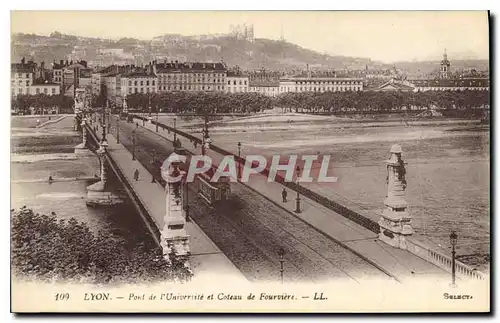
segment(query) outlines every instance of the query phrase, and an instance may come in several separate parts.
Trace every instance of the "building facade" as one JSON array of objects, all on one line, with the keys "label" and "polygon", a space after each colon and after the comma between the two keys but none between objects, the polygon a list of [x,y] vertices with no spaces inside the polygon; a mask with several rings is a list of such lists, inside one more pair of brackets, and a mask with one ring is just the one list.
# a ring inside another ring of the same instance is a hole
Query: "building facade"
[{"label": "building facade", "polygon": [[242,93],[249,92],[249,77],[247,76],[241,75],[237,75],[233,73],[228,72],[226,80],[227,80],[226,91],[228,93]]},{"label": "building facade", "polygon": [[30,86],[28,95],[29,94],[34,95],[43,94],[51,96],[52,95],[59,95],[60,93],[60,88],[61,88],[59,84],[46,82],[47,83],[36,83]]},{"label": "building facade", "polygon": [[171,62],[157,63],[155,60],[152,64],[153,74],[158,76],[157,89],[160,92],[176,92],[180,91],[195,92],[226,92],[226,87],[227,69],[223,63],[204,63],[196,62],[192,63],[188,62],[187,63]]},{"label": "building facade", "polygon": [[335,92],[358,91],[363,91],[363,78],[348,78],[326,77],[293,77],[291,78],[282,78],[279,82],[279,93],[296,92],[294,93],[307,92]]},{"label": "building facade", "polygon": [[249,88],[249,92],[259,93],[260,94],[273,97],[278,95],[280,92],[280,85],[278,81],[255,81],[250,83]]},{"label": "building facade", "polygon": [[23,58],[20,63],[15,63],[11,64],[11,95],[14,96],[25,94],[30,94],[30,86],[34,83],[36,68],[36,64],[32,61],[26,62]]},{"label": "building facade", "polygon": [[445,79],[423,80],[414,80],[410,82],[414,85],[414,92],[439,91],[462,91],[466,90],[483,91],[488,91],[490,87],[488,78],[463,78],[461,79]]},{"label": "building facade", "polygon": [[143,71],[137,71],[126,73],[121,75],[120,82],[121,82],[120,89],[120,94],[122,98],[125,98],[127,95],[139,93],[143,94],[159,92],[158,91],[157,87],[158,83],[158,79],[157,75],[148,73]]}]

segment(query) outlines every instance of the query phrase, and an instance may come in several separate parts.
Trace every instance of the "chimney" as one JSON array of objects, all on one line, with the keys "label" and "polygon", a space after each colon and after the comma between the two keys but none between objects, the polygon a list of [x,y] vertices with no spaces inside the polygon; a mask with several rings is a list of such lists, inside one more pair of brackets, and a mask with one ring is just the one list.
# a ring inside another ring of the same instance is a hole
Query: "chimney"
[{"label": "chimney", "polygon": [[62,67],[64,63],[63,59],[62,61],[61,59],[60,62],[59,62],[61,66]]},{"label": "chimney", "polygon": [[26,64],[25,63],[25,59],[26,58],[22,57],[21,62],[22,65]]}]

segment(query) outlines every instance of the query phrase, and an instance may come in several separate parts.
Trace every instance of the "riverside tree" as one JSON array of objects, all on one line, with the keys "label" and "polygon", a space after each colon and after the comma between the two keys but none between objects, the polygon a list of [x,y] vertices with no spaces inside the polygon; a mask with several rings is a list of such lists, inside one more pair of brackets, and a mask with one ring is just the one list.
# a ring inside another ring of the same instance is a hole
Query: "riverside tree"
[{"label": "riverside tree", "polygon": [[69,281],[95,283],[129,282],[186,281],[190,279],[192,274],[181,264],[176,262],[169,263],[164,258],[159,248],[152,248],[141,245],[133,247],[127,246],[127,242],[123,238],[103,230],[93,234],[85,223],[79,222],[72,218],[68,221],[60,219],[53,213],[49,215],[42,215],[35,213],[30,209],[24,207],[18,210],[11,210],[12,226],[11,230],[12,242],[12,266],[13,272],[17,277],[47,281]]}]

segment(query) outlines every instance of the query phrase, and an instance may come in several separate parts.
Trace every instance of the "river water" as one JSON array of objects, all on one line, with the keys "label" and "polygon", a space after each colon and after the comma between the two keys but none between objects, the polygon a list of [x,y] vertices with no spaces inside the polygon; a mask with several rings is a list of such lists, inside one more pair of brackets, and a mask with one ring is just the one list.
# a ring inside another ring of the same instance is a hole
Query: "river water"
[{"label": "river water", "polygon": [[[49,214],[54,211],[60,219],[74,218],[87,224],[93,232],[104,230],[118,235],[126,239],[133,246],[141,242],[149,243],[150,239],[139,216],[134,212],[134,208],[127,201],[122,205],[111,208],[94,208],[86,206],[86,187],[97,181],[95,177],[99,172],[99,162],[96,156],[76,157],[73,152],[73,148],[81,142],[81,134],[73,130],[73,117],[69,116],[59,122],[40,129],[34,127],[36,123],[13,117],[11,132],[11,208],[19,208],[23,206],[33,209],[36,213]],[[117,194],[124,195],[119,186],[110,176],[111,190]],[[55,180],[52,184],[47,183],[49,175]]]}]

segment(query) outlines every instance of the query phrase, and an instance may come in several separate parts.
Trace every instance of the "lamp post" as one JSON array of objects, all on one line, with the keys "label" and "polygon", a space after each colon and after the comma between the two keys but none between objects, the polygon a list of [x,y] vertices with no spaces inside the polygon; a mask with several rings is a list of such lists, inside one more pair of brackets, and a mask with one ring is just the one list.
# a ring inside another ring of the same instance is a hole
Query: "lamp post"
[{"label": "lamp post", "polygon": [[458,237],[458,236],[455,231],[452,231],[450,235],[450,242],[452,246],[452,282],[451,287],[456,287],[455,281],[456,281],[455,262],[456,253],[455,248],[457,243]]},{"label": "lamp post", "polygon": [[150,92],[148,92],[148,99],[149,113],[149,117],[151,117],[151,110],[152,112],[151,103],[151,99]]},{"label": "lamp post", "polygon": [[299,185],[299,176],[300,168],[298,165],[296,168],[296,185],[297,193],[296,202],[296,206],[295,213],[301,213],[300,206],[300,202]]},{"label": "lamp post", "polygon": [[118,116],[116,123],[117,127],[116,128],[117,135],[116,136],[117,143],[119,143],[119,133],[120,135],[119,126],[120,116]]},{"label": "lamp post", "polygon": [[184,176],[185,186],[185,193],[186,193],[185,197],[186,201],[185,210],[185,218],[186,222],[190,222],[189,211],[189,200],[188,195],[189,190],[188,188],[187,173],[185,177]]},{"label": "lamp post", "polygon": [[102,127],[102,141],[106,141],[106,126],[105,123]]},{"label": "lamp post", "polygon": [[202,155],[204,155],[206,154],[206,150],[209,146],[211,142],[211,140],[209,136],[208,123],[208,116],[206,115],[205,117],[205,121],[204,128],[202,132],[202,148],[201,146],[202,151]]},{"label": "lamp post", "polygon": [[133,145],[132,150],[132,160],[135,160],[135,150],[136,136],[136,132],[134,128],[132,131],[132,141]]},{"label": "lamp post", "polygon": [[158,106],[156,106],[156,132],[158,132]]},{"label": "lamp post", "polygon": [[238,162],[238,178],[241,178],[241,160],[240,162],[241,154],[241,142],[238,142],[237,146],[238,148],[238,155],[239,159]]},{"label": "lamp post", "polygon": [[281,247],[278,251],[278,254],[280,258],[279,260],[280,262],[280,272],[281,284],[283,284],[283,280],[284,276],[283,277],[284,271],[284,260],[285,250],[282,248]]}]

